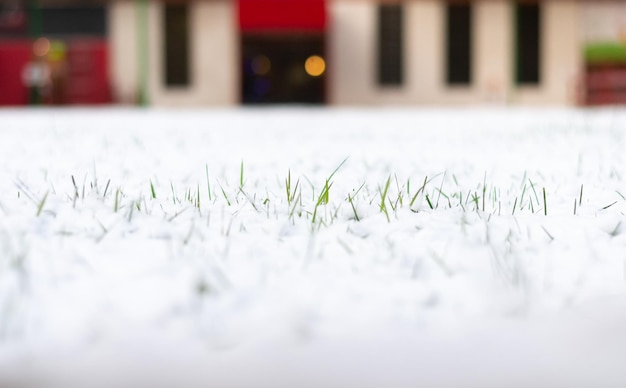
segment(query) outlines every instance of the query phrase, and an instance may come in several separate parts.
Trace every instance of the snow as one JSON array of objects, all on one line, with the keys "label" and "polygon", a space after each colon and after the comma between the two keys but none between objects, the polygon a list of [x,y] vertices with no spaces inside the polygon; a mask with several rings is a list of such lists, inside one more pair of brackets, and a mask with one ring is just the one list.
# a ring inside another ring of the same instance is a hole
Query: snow
[{"label": "snow", "polygon": [[[626,378],[622,363],[626,355],[626,220],[625,154],[626,110],[615,108],[593,110],[476,108],[470,109],[331,109],[295,108],[184,110],[84,109],[66,110],[0,110],[0,386],[67,387],[205,386],[234,387],[543,387],[624,387]],[[315,206],[328,179],[328,203]],[[295,201],[287,201],[286,180],[290,177]],[[389,186],[383,212],[380,205],[388,178]]]}]

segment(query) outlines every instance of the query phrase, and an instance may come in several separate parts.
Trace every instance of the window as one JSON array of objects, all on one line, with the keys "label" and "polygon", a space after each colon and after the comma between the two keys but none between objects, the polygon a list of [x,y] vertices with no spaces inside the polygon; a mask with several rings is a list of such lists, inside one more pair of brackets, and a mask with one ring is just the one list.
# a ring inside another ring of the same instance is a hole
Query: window
[{"label": "window", "polygon": [[378,83],[381,85],[389,85],[394,86],[401,85],[403,81],[403,54],[402,49],[403,41],[402,36],[403,24],[402,5],[398,4],[391,4],[387,5],[380,5],[378,9]]},{"label": "window", "polygon": [[541,9],[539,3],[517,2],[515,11],[516,19],[516,82],[520,85],[535,85],[539,84],[541,79],[540,66],[541,18]]},{"label": "window", "polygon": [[164,13],[165,19],[165,84],[168,86],[185,86],[189,85],[189,35],[188,6],[185,4],[166,4]]},{"label": "window", "polygon": [[467,85],[471,83],[471,74],[472,70],[471,63],[471,44],[472,38],[471,9],[471,5],[467,3],[452,2],[447,4],[447,45],[446,49],[447,69],[447,83],[450,85]]},{"label": "window", "polygon": [[105,36],[107,32],[107,27],[106,8],[102,5],[90,5],[88,6],[73,6],[41,7],[39,16],[41,24],[40,28],[43,35],[62,36],[78,35],[97,36]]},{"label": "window", "polygon": [[0,37],[21,37],[27,35],[26,14],[26,10],[22,2],[12,1],[7,1],[3,2],[0,2]]}]

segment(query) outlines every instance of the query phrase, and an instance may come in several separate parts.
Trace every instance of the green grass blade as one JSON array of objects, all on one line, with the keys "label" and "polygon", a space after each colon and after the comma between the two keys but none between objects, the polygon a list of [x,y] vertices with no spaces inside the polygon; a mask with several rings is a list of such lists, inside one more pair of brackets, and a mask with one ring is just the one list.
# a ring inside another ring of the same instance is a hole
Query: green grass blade
[{"label": "green grass blade", "polygon": [[150,179],[150,185],[151,195],[153,199],[154,199],[158,198],[156,196],[155,188],[153,183]]},{"label": "green grass blade", "polygon": [[36,215],[38,218],[41,214],[47,199],[49,192],[49,190],[43,197],[40,201],[37,210]]}]

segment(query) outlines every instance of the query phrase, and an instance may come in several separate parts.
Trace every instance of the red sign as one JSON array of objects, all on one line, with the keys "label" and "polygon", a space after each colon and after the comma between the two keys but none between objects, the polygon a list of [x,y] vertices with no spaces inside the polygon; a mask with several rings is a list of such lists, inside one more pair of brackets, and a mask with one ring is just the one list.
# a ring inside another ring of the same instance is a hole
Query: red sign
[{"label": "red sign", "polygon": [[31,59],[32,51],[32,43],[27,40],[17,40],[13,41],[4,41],[0,42],[0,105],[25,105],[28,101],[28,90],[22,79],[22,75],[25,67]]},{"label": "red sign", "polygon": [[109,86],[108,69],[108,49],[106,40],[97,39],[73,40],[68,44],[67,63],[69,72],[67,83],[67,102],[71,104],[96,104],[109,103],[111,99]]},{"label": "red sign", "polygon": [[239,21],[240,29],[245,32],[298,31],[324,31],[326,24],[325,0],[239,0],[238,4],[239,10]]}]

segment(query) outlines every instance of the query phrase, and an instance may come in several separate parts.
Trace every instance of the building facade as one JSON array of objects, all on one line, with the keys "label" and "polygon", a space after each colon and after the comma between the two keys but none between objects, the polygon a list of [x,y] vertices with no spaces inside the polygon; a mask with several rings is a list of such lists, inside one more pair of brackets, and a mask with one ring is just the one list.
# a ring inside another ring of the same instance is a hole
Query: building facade
[{"label": "building facade", "polygon": [[[626,103],[626,7],[622,1],[572,0],[477,0],[471,1],[449,0],[137,0],[81,1],[42,0],[37,13],[25,6],[29,34],[19,36],[6,20],[20,12],[0,12],[0,45],[0,76],[0,93],[19,65],[6,65],[7,49],[21,38],[22,43],[43,37],[67,45],[99,52],[98,60],[82,70],[85,79],[98,79],[100,97],[64,98],[66,103],[145,103],[161,106],[221,106],[225,105],[287,103],[344,105],[449,105],[472,104],[558,105]],[[91,22],[82,27],[72,27],[72,11],[76,15],[91,15]],[[75,79],[80,72],[73,69],[67,74],[66,87],[82,84]],[[41,31],[33,31],[32,15],[43,19]],[[63,33],[51,33],[49,25],[65,25]],[[80,61],[75,60],[66,67],[74,69]],[[88,26],[104,25],[92,32]],[[22,62],[30,55],[24,52],[22,48]]]}]

